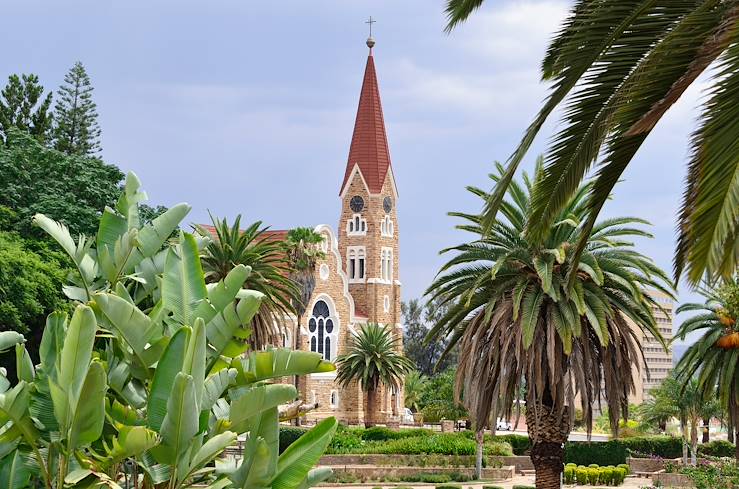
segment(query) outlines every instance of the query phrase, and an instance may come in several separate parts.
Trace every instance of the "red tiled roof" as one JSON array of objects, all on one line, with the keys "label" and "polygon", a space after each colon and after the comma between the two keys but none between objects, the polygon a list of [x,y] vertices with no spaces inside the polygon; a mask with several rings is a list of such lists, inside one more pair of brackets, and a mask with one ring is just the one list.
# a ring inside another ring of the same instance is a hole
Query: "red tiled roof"
[{"label": "red tiled roof", "polygon": [[370,50],[364,75],[353,134],[345,174],[340,193],[344,190],[355,164],[359,167],[371,193],[380,193],[391,164],[378,85],[372,51]]},{"label": "red tiled roof", "polygon": [[[262,235],[263,239],[269,241],[285,241],[287,238],[288,230],[266,230]],[[217,237],[217,234],[214,226],[210,225],[202,224],[196,225],[201,227],[209,232],[214,238]]]}]

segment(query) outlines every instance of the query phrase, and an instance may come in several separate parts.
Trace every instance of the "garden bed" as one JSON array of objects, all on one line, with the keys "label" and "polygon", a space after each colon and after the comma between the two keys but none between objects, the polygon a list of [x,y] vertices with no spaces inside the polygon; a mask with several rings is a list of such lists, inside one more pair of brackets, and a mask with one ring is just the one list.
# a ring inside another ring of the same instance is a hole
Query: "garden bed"
[{"label": "garden bed", "polygon": [[652,475],[652,482],[656,487],[673,488],[695,488],[696,486],[694,482],[686,475],[674,473],[660,473]]},{"label": "garden bed", "polygon": [[[475,467],[475,457],[463,455],[458,456],[436,455],[395,455],[373,454],[332,454],[323,456],[320,460],[319,464],[332,466],[349,465],[371,465],[389,467],[399,466],[416,467],[425,467],[429,466],[442,467]],[[494,456],[485,458],[484,463],[486,467],[492,467],[513,466],[517,472],[524,470],[530,470],[534,468],[529,456]]]}]

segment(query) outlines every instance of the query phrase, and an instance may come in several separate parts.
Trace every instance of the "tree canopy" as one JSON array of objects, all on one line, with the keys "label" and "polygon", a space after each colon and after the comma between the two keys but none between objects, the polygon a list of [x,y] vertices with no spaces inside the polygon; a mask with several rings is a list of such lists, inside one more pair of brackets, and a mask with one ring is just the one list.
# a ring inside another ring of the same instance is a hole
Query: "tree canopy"
[{"label": "tree canopy", "polygon": [[66,154],[44,146],[31,136],[12,127],[7,133],[6,145],[0,146],[0,196],[0,204],[13,209],[17,216],[16,230],[25,235],[38,235],[38,231],[31,228],[31,217],[37,213],[43,213],[66,224],[72,233],[94,234],[100,214],[106,205],[113,205],[119,192],[123,174],[117,167],[95,158]]}]

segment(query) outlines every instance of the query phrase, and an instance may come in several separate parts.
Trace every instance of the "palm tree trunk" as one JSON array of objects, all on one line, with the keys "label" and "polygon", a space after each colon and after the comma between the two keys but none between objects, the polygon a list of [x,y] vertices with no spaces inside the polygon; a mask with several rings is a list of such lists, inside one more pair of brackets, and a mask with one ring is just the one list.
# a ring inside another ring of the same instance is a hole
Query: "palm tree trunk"
[{"label": "palm tree trunk", "polygon": [[478,428],[476,435],[477,446],[476,451],[475,479],[478,480],[482,479],[482,466],[483,458],[484,436],[484,428]]},{"label": "palm tree trunk", "polygon": [[691,461],[692,465],[697,465],[697,457],[698,435],[698,430],[697,425],[699,421],[699,418],[695,417],[691,420]]},{"label": "palm tree trunk", "polygon": [[683,465],[688,465],[688,456],[687,431],[687,421],[681,417],[680,421],[680,425],[682,442],[682,459]]},{"label": "palm tree trunk", "polygon": [[367,390],[367,409],[365,413],[365,428],[369,428],[374,426],[375,422],[376,398],[376,388],[371,388]]},{"label": "palm tree trunk", "polygon": [[533,403],[527,401],[526,420],[529,436],[533,441],[530,456],[536,472],[536,489],[561,489],[564,464],[564,444],[569,435],[569,420],[567,411],[560,419],[554,409],[543,405],[537,409],[533,409]]},{"label": "palm tree trunk", "polygon": [[703,423],[704,427],[702,431],[702,443],[709,443],[710,441],[710,418],[703,418]]}]

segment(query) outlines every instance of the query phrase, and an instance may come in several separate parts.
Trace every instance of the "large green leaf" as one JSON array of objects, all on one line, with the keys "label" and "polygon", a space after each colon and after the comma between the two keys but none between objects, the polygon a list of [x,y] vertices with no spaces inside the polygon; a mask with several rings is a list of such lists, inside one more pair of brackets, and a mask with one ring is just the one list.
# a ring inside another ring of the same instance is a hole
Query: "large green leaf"
[{"label": "large green leaf", "polygon": [[176,377],[182,370],[183,363],[187,346],[190,340],[191,332],[190,327],[183,327],[174,334],[157,365],[152,382],[147,405],[147,426],[152,429],[158,431],[161,426],[167,412],[167,403],[170,398]]},{"label": "large green leaf", "polygon": [[192,325],[195,318],[195,312],[199,305],[207,296],[203,271],[201,266],[197,244],[192,234],[182,232],[180,237],[181,241],[176,251],[170,248],[166,259],[161,289],[163,306],[172,312],[173,318],[180,323],[186,325]]},{"label": "large green leaf", "polygon": [[272,489],[298,489],[303,484],[311,470],[325,451],[339,425],[335,418],[331,417],[322,421],[315,427],[292,443],[280,456],[277,468],[277,473],[272,482]]},{"label": "large green leaf", "polygon": [[35,375],[34,365],[28,352],[23,344],[20,343],[15,345],[16,359],[16,374],[19,380],[23,380],[27,382],[33,382]]},{"label": "large green leaf", "polygon": [[75,407],[69,433],[69,448],[74,449],[92,443],[100,438],[105,420],[105,396],[107,392],[106,374],[102,364],[96,361],[91,364],[80,393],[79,401]]},{"label": "large green leaf", "polygon": [[30,392],[30,385],[23,381],[19,381],[17,385],[0,396],[0,425],[4,425],[10,421],[13,425],[2,433],[2,442],[9,442],[20,436],[30,447],[36,447],[39,438],[39,434],[29,414]]},{"label": "large green leaf", "polygon": [[239,294],[240,298],[228,305],[207,324],[206,333],[209,345],[209,368],[213,367],[215,361],[219,359],[234,342],[234,337],[240,329],[249,324],[259,309],[264,296],[261,292],[250,290],[242,290]]},{"label": "large green leaf", "polygon": [[157,433],[142,426],[121,426],[117,437],[112,437],[112,446],[108,454],[112,463],[119,463],[127,458],[138,456],[155,446],[158,442],[158,438]]},{"label": "large green leaf", "polygon": [[94,296],[95,303],[102,315],[118,334],[125,343],[130,346],[142,367],[147,367],[145,350],[149,344],[155,344],[161,336],[160,327],[134,305],[124,299],[113,294],[101,293]]},{"label": "large green leaf", "polygon": [[288,349],[280,348],[254,352],[250,353],[247,358],[240,359],[234,364],[239,372],[238,380],[247,384],[280,377],[296,375],[307,375],[313,373],[318,373],[334,371],[335,367],[332,363],[323,360],[322,355],[313,352],[299,351],[293,351]]},{"label": "large green leaf", "polygon": [[287,384],[269,384],[247,389],[238,397],[232,401],[230,411],[231,425],[232,429],[238,433],[242,433],[249,430],[249,424],[254,417],[259,415],[267,409],[275,408],[281,404],[285,404],[293,400],[297,397],[297,391],[294,386]]},{"label": "large green leaf", "polygon": [[170,208],[139,230],[138,237],[138,249],[141,255],[137,262],[138,263],[141,259],[150,257],[158,252],[174,230],[176,230],[182,220],[188,214],[191,208],[188,204],[180,203]]},{"label": "large green leaf", "polygon": [[29,487],[30,478],[33,472],[33,468],[30,462],[30,458],[28,453],[22,450],[16,449],[0,461],[0,486],[4,489],[24,489]]},{"label": "large green leaf", "polygon": [[199,317],[195,321],[192,334],[185,353],[183,364],[183,372],[193,376],[197,404],[199,409],[202,400],[206,366],[205,364],[206,358],[206,337],[204,321]]},{"label": "large green leaf", "polygon": [[200,448],[193,456],[188,471],[188,477],[196,471],[202,468],[207,464],[214,460],[220,453],[228,447],[233,444],[237,437],[236,433],[230,431],[226,431],[211,438],[205,443]]},{"label": "large green leaf", "polygon": [[198,433],[199,425],[199,413],[196,401],[194,384],[192,376],[180,372],[176,377],[167,406],[167,412],[161,426],[160,434],[162,439],[164,449],[161,453],[166,461],[172,465],[177,464],[181,456],[190,446],[193,437]]},{"label": "large green leaf", "polygon": [[56,375],[57,359],[61,352],[63,345],[67,324],[67,314],[60,312],[52,312],[47,318],[42,338],[39,349],[39,354],[41,365],[47,375]]},{"label": "large green leaf", "polygon": [[24,336],[16,331],[2,331],[0,334],[0,353],[13,347],[17,344],[26,342]]},{"label": "large green leaf", "polygon": [[97,327],[97,323],[92,309],[84,305],[78,305],[69,324],[60,355],[56,378],[49,378],[50,393],[54,404],[54,411],[57,419],[64,432],[70,427],[74,408],[79,402],[81,390],[89,369]]}]

